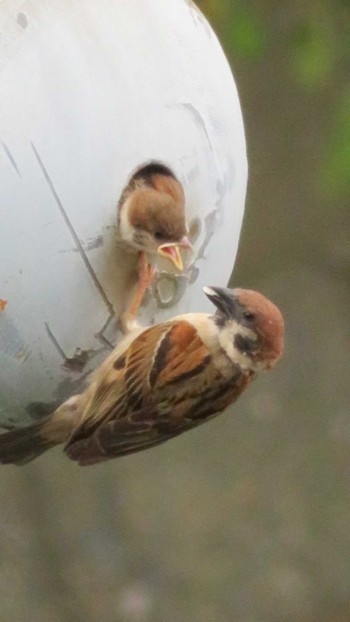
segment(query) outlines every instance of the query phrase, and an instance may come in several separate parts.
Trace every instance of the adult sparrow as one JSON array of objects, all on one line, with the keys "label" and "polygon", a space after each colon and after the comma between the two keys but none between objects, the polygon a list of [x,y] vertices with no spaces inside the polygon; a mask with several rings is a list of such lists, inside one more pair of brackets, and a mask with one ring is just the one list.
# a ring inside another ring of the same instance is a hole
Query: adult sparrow
[{"label": "adult sparrow", "polygon": [[123,192],[118,205],[118,229],[119,237],[129,246],[139,252],[139,275],[135,295],[129,307],[122,315],[121,324],[124,332],[128,332],[128,328],[136,316],[144,295],[154,277],[154,269],[152,264],[157,254],[170,260],[179,272],[183,270],[183,263],[179,248],[193,250],[187,235],[185,212],[185,198],[182,186],[167,167],[157,164],[152,164],[135,174]]},{"label": "adult sparrow", "polygon": [[69,458],[85,466],[152,447],[170,439],[212,418],[234,402],[260,371],[272,368],[283,352],[284,326],[282,315],[276,306],[261,294],[251,290],[208,287],[203,290],[217,308],[216,314],[192,313],[178,316],[169,321],[146,328],[139,328],[119,345],[100,366],[85,392],[71,398],[46,419],[29,427],[8,432],[0,436],[0,463],[25,464],[57,443],[65,443],[65,451]]}]

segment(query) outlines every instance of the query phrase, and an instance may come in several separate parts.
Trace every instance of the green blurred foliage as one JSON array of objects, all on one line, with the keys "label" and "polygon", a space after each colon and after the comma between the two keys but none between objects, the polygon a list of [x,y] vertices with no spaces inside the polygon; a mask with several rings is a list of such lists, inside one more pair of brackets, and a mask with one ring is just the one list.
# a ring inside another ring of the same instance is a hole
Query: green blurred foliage
[{"label": "green blurred foliage", "polygon": [[255,9],[253,3],[225,0],[205,0],[197,3],[202,9],[211,23],[220,33],[220,38],[228,54],[236,54],[253,59],[263,52],[267,44],[267,31],[258,13]]},{"label": "green blurred foliage", "polygon": [[332,34],[325,20],[317,21],[310,19],[301,22],[292,34],[290,41],[290,54],[296,80],[306,88],[316,88],[327,82],[331,75],[333,69],[336,56],[334,42]]},{"label": "green blurred foliage", "polygon": [[350,0],[311,0],[307,3],[297,0],[292,11],[290,4],[269,0],[199,0],[198,4],[216,29],[230,59],[241,58],[253,63],[271,52],[271,47],[278,29],[283,36],[280,42],[280,53],[287,56],[290,75],[296,86],[306,92],[319,92],[326,88],[333,87],[335,99],[331,122],[320,163],[319,175],[315,174],[315,183],[322,194],[335,199],[345,197],[350,190],[350,97],[348,88],[350,71]]},{"label": "green blurred foliage", "polygon": [[324,192],[333,197],[340,197],[348,192],[350,185],[350,88],[347,88],[342,95],[338,104],[335,125],[327,150],[325,158],[325,163],[323,167],[323,184]]}]

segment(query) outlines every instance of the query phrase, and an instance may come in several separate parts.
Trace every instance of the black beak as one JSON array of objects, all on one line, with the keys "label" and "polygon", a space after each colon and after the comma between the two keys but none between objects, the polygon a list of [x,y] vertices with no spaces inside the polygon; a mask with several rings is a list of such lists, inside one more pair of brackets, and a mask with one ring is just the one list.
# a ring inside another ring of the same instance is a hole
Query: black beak
[{"label": "black beak", "polygon": [[206,295],[222,314],[232,319],[236,318],[237,313],[238,301],[237,297],[234,294],[233,290],[228,288],[212,287],[204,287],[203,290]]}]

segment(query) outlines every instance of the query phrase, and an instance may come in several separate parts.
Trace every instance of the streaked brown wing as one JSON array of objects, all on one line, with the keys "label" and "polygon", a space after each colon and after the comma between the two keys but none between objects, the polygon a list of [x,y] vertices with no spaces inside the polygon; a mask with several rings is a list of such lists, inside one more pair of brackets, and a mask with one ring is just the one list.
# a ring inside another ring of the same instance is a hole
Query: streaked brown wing
[{"label": "streaked brown wing", "polygon": [[91,436],[67,445],[66,452],[71,459],[75,460],[82,466],[86,466],[146,449],[164,442],[176,436],[197,424],[189,420],[183,420],[175,425],[169,420],[161,420],[156,412],[144,410],[120,419],[105,422]]},{"label": "streaked brown wing", "polygon": [[[189,416],[198,398],[201,384],[208,384],[207,372],[212,373],[213,368],[208,350],[199,338],[194,327],[186,321],[164,323],[148,329],[138,336],[121,358],[114,362],[114,366],[123,377],[122,387],[116,393],[113,384],[113,373],[108,375],[108,380],[99,383],[84,415],[84,420],[67,444],[66,451],[71,458],[89,464],[112,457],[136,451],[162,442],[197,424]],[[191,398],[180,395],[173,405],[169,400],[169,388],[177,382],[177,387],[170,391],[173,396],[177,388],[196,376],[203,379],[203,383],[197,380],[198,390],[193,392]],[[164,412],[164,402],[169,404],[168,412]],[[161,402],[163,411],[161,415],[158,407]]]},{"label": "streaked brown wing", "polygon": [[[130,412],[137,411],[150,396],[150,392],[154,393],[154,385],[160,374],[164,381],[168,369],[169,380],[176,377],[176,369],[173,363],[188,353],[191,357],[188,362],[188,368],[191,372],[191,364],[196,365],[197,358],[202,355],[203,344],[197,336],[196,331],[189,323],[183,321],[175,323],[170,322],[156,325],[144,331],[136,337],[125,351],[114,359],[112,354],[95,375],[94,381],[87,390],[84,399],[86,405],[79,425],[74,432],[68,444],[91,435],[104,421],[125,417]],[[179,369],[180,376],[183,370],[180,364]],[[197,357],[193,354],[197,349]]]},{"label": "streaked brown wing", "polygon": [[197,377],[208,368],[211,358],[210,352],[201,340],[195,328],[189,323],[185,321],[180,321],[173,324],[161,341],[151,368],[148,381],[151,388],[155,391],[160,391],[164,387],[178,383]]},{"label": "streaked brown wing", "polygon": [[[144,375],[148,373],[152,360],[153,353],[159,340],[168,329],[167,324],[159,324],[141,333],[125,352],[114,357],[112,353],[97,372],[94,380],[86,392],[85,407],[79,424],[75,429],[66,446],[66,448],[78,440],[89,438],[102,423],[114,419],[124,418],[136,404],[139,394],[145,393]],[[140,355],[135,358],[132,365],[128,364],[133,350],[139,351]]]},{"label": "streaked brown wing", "polygon": [[[69,457],[78,462],[81,466],[85,466],[144,450],[165,442],[188,430],[198,426],[218,414],[230,404],[234,402],[250,381],[250,376],[241,374],[231,382],[224,381],[196,398],[186,398],[180,402],[167,415],[161,415],[155,410],[145,408],[129,414],[124,418],[105,422],[97,429],[93,435],[70,445],[66,450]],[[178,416],[179,409],[183,411],[182,416]]]}]

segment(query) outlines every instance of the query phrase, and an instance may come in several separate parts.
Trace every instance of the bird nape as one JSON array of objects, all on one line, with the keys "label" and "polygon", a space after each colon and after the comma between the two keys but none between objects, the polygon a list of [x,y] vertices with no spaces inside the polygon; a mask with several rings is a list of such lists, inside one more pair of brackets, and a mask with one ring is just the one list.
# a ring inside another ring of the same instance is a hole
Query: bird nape
[{"label": "bird nape", "polygon": [[276,306],[260,293],[251,290],[208,287],[203,290],[218,310],[214,314],[198,313],[185,314],[147,328],[139,328],[121,342],[96,371],[90,384],[84,393],[71,397],[50,416],[28,427],[4,433],[0,437],[0,463],[25,464],[55,445],[63,443],[66,456],[84,466],[94,464],[155,446],[205,422],[224,410],[237,399],[260,371],[272,368],[283,353],[284,325],[282,315]]}]

